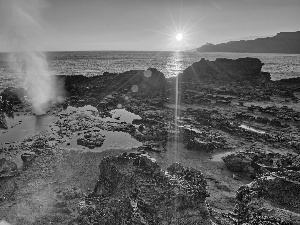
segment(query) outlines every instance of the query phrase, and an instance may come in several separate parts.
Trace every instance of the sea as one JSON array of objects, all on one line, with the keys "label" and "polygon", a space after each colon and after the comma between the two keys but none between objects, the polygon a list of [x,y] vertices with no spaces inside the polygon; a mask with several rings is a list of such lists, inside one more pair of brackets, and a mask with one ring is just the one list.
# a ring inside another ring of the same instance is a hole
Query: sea
[{"label": "sea", "polygon": [[[250,53],[213,53],[187,52],[166,52],[162,51],[158,52],[144,51],[75,51],[73,52],[46,52],[45,55],[48,65],[49,73],[53,75],[73,75],[96,76],[101,75],[105,72],[115,73],[119,73],[131,70],[145,70],[150,67],[158,69],[167,77],[175,76],[193,63],[198,61],[202,58],[209,60],[214,60],[217,58],[226,58],[233,59],[251,57],[260,59],[264,64],[262,71],[269,72],[272,80],[278,80],[286,78],[300,77],[300,55],[296,54],[272,54]],[[9,53],[0,53],[0,91],[3,91],[6,87],[13,86],[21,86],[22,82],[22,74],[18,73],[16,69],[11,67],[9,61]]]}]

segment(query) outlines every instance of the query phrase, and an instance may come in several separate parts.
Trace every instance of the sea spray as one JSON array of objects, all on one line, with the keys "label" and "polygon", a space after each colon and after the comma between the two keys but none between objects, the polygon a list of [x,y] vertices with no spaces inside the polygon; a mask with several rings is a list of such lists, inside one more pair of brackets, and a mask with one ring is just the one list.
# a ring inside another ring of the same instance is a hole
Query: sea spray
[{"label": "sea spray", "polygon": [[2,24],[6,35],[11,54],[9,59],[10,65],[19,75],[32,105],[33,112],[37,115],[45,114],[50,103],[63,99],[56,97],[62,93],[61,91],[57,89],[58,86],[55,77],[50,74],[45,55],[42,52],[42,46],[43,40],[42,35],[42,30],[38,22],[41,10],[45,5],[45,1],[41,0],[3,0],[1,3]]}]

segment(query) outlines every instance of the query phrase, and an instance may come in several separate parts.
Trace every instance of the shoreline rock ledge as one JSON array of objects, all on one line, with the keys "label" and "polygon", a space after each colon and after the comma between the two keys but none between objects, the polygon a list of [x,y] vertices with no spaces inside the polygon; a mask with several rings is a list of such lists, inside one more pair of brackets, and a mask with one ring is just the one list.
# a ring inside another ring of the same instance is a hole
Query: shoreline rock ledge
[{"label": "shoreline rock ledge", "polygon": [[195,169],[183,167],[180,163],[175,163],[168,167],[166,171],[162,171],[154,159],[145,154],[137,153],[125,153],[119,156],[107,157],[99,164],[100,174],[99,179],[92,193],[85,198],[79,205],[79,215],[78,220],[79,224],[93,224],[93,220],[100,224],[178,224],[201,224],[205,225],[214,224],[211,220],[209,211],[206,203],[206,199],[209,195],[206,189],[207,184],[203,174]]}]

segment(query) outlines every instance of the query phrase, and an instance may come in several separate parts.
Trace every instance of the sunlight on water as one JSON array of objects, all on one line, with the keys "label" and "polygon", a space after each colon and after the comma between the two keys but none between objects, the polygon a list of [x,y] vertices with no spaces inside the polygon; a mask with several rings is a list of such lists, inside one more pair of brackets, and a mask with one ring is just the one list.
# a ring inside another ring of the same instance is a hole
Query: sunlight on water
[{"label": "sunlight on water", "polygon": [[[175,119],[175,143],[178,143],[179,139],[178,134],[179,134],[178,130],[179,132],[178,122],[178,118],[180,114],[179,110],[180,110],[178,106],[180,105],[179,102],[180,98],[179,87],[178,75],[176,78],[175,96]],[[178,52],[174,52],[174,60],[173,64],[177,65],[176,66],[175,68],[180,68],[181,64],[180,57],[180,53]],[[177,153],[179,151],[178,146],[178,144],[176,144],[176,154],[175,158],[177,159],[178,158]]]},{"label": "sunlight on water", "polygon": [[[217,58],[227,58],[234,59],[248,57],[252,57],[260,59],[264,64],[262,70],[266,72],[270,72],[273,80],[275,80],[292,77],[300,77],[300,55],[249,53],[210,53],[188,52],[107,52],[103,51],[97,52],[89,51],[91,52],[50,52],[46,53],[51,75],[78,75],[91,76],[102,75],[104,72],[119,73],[131,70],[145,70],[151,67],[158,69],[160,71],[167,77],[175,76],[189,66],[203,58],[210,60],[214,60]],[[9,86],[17,86],[18,82],[17,77],[14,70],[11,70],[8,65],[6,53],[0,53],[0,91]]]}]

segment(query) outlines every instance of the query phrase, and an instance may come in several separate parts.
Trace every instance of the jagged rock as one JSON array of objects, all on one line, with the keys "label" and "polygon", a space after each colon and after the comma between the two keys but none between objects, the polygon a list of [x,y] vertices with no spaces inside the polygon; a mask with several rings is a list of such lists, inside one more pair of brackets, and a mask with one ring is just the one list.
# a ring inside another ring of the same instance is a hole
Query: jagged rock
[{"label": "jagged rock", "polygon": [[32,161],[37,155],[33,152],[25,152],[27,153],[23,153],[21,156],[21,158],[24,163]]},{"label": "jagged rock", "polygon": [[238,172],[247,171],[249,167],[250,167],[252,162],[252,158],[251,158],[245,154],[241,154],[237,153],[235,154],[231,154],[224,157],[222,159],[229,170],[233,172]]},{"label": "jagged rock", "polygon": [[85,146],[89,148],[101,147],[102,146],[105,139],[105,135],[104,135],[99,132],[86,132],[83,136],[77,139],[77,143],[78,145]]},{"label": "jagged rock", "polygon": [[1,113],[0,111],[0,129],[8,129],[7,123],[4,113]]},{"label": "jagged rock", "polygon": [[4,158],[1,158],[0,161],[0,177],[8,177],[15,176],[18,172],[16,163],[13,162]]},{"label": "jagged rock", "polygon": [[192,168],[186,168],[181,165],[176,163],[170,166],[166,172],[162,171],[156,162],[147,155],[135,153],[124,154],[119,156],[106,158],[99,164],[100,172],[100,176],[93,193],[80,203],[79,208],[80,215],[78,218],[79,224],[93,224],[93,222],[99,224],[190,224],[212,224],[208,210],[206,206],[205,199],[208,195],[206,188],[206,182],[202,173]]},{"label": "jagged rock", "polygon": [[226,141],[219,133],[215,133],[206,131],[202,131],[192,128],[188,127],[179,128],[181,132],[182,130],[184,141],[186,144],[187,149],[195,149],[200,150],[211,151],[217,149],[222,148],[227,145]]},{"label": "jagged rock", "polygon": [[282,225],[295,224],[300,224],[300,198],[300,172],[286,171],[281,172],[267,173],[251,182],[250,184],[240,187],[237,193],[236,200],[237,198],[237,203],[235,207],[235,211],[238,220],[238,224],[278,224]]},{"label": "jagged rock", "polygon": [[7,101],[13,104],[18,104],[24,101],[25,91],[25,90],[21,88],[9,87],[8,87],[0,94],[3,102]]}]

